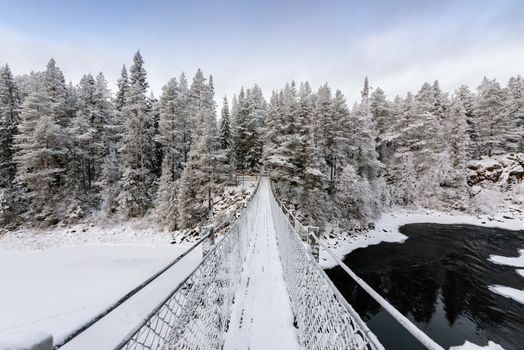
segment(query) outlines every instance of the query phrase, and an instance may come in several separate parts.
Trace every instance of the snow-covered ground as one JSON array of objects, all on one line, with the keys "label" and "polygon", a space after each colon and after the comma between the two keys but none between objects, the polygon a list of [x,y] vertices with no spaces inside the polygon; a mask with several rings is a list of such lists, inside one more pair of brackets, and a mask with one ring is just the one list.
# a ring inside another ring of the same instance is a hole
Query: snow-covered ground
[{"label": "snow-covered ground", "polygon": [[[26,330],[44,331],[52,334],[56,342],[73,330],[99,313],[142,282],[188,248],[189,244],[159,246],[143,245],[89,245],[74,247],[64,247],[38,251],[0,250],[0,277],[3,283],[0,291],[0,339],[3,332]],[[120,341],[158,302],[162,296],[171,291],[174,286],[191,271],[201,258],[201,252],[196,250],[178,263],[157,281],[150,289],[128,301],[125,310],[118,315],[110,315],[111,320],[92,338],[107,346],[108,340]],[[90,342],[89,346],[96,345]]]},{"label": "snow-covered ground", "polygon": [[[0,340],[14,334],[29,331],[46,332],[53,335],[55,343],[98,314],[189,248],[198,237],[188,237],[182,233],[178,235],[165,231],[155,221],[152,215],[138,220],[114,221],[92,217],[81,223],[66,227],[57,227],[48,229],[24,228],[0,234]],[[202,251],[198,247],[152,283],[69,344],[66,348],[75,349],[95,349],[112,348],[138,324],[146,315],[192,271],[202,257]],[[241,202],[246,200],[255,187],[256,182],[249,177],[242,186],[226,188],[224,195],[216,199],[217,218],[224,217]]]}]

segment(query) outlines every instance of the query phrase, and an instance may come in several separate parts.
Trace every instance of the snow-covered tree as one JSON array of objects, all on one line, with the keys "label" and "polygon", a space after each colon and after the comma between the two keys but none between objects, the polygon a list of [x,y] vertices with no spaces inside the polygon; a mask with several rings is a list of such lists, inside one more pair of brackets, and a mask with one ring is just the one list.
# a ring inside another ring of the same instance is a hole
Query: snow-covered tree
[{"label": "snow-covered tree", "polygon": [[477,145],[479,155],[486,155],[490,156],[494,150],[500,151],[504,148],[502,132],[505,126],[505,104],[506,96],[499,83],[495,80],[490,80],[485,77],[477,89],[478,93],[474,109],[475,121],[478,132],[478,138]]},{"label": "snow-covered tree", "polygon": [[50,97],[46,80],[42,82],[35,81],[35,85],[32,90],[33,91],[25,100],[22,106],[20,117],[19,132],[15,139],[16,151],[15,159],[17,166],[17,179],[26,190],[20,195],[28,204],[28,211],[25,217],[29,220],[39,221],[49,224],[55,223],[63,217],[65,208],[61,208],[61,202],[63,194],[60,187],[65,170],[63,161],[66,150],[64,146],[64,131],[59,124],[56,115],[56,106],[57,102]]},{"label": "snow-covered tree", "polygon": [[16,173],[16,164],[14,158],[14,139],[18,131],[21,97],[17,86],[15,82],[9,66],[0,67],[0,225],[5,225],[14,221],[17,211],[16,205],[17,187],[14,181]]},{"label": "snow-covered tree", "polygon": [[154,152],[151,128],[151,118],[146,93],[148,86],[142,57],[139,51],[135,54],[133,64],[130,70],[130,85],[122,115],[124,120],[123,133],[119,148],[122,166],[120,185],[121,191],[118,198],[120,210],[128,217],[142,216],[150,208],[153,194],[151,190],[154,185],[154,178],[152,173]]},{"label": "snow-covered tree", "polygon": [[19,120],[20,106],[20,96],[17,85],[14,80],[9,66],[7,65],[0,68],[0,188],[9,188],[13,184],[13,180],[16,173],[16,166],[13,157],[13,139],[17,133]]},{"label": "snow-covered tree", "polygon": [[173,77],[163,88],[163,92],[160,98],[159,105],[160,120],[159,121],[159,131],[156,137],[157,142],[161,145],[163,155],[162,166],[162,170],[157,195],[156,212],[162,223],[173,229],[177,228],[177,181],[181,174],[181,163],[180,155],[177,154],[177,147],[180,140],[181,117],[178,110],[179,94],[179,89],[177,80]]},{"label": "snow-covered tree", "polygon": [[99,73],[96,78],[94,96],[94,105],[101,127],[99,130],[101,134],[99,140],[102,147],[96,164],[100,167],[97,172],[96,183],[97,189],[100,193],[101,205],[101,209],[109,215],[115,211],[117,207],[117,197],[119,193],[119,185],[118,181],[120,175],[118,153],[117,151],[121,133],[121,126],[120,122],[117,118],[117,112],[111,98],[111,94],[108,88],[106,79],[102,73]]},{"label": "snow-covered tree", "polygon": [[524,152],[524,80],[519,74],[518,76],[510,78],[507,88],[507,94],[504,123],[506,124],[501,132],[504,132],[503,139],[504,147],[507,152]]},{"label": "snow-covered tree", "polygon": [[181,228],[190,228],[202,223],[211,218],[213,198],[217,181],[215,150],[216,142],[216,126],[212,86],[207,84],[202,72],[199,68],[190,87],[189,103],[192,130],[191,134],[192,140],[190,151],[180,181],[178,200],[178,215]]},{"label": "snow-covered tree", "polygon": [[232,148],[232,137],[230,125],[230,118],[228,102],[226,97],[224,97],[220,121],[220,136],[219,134],[220,147],[224,150]]}]

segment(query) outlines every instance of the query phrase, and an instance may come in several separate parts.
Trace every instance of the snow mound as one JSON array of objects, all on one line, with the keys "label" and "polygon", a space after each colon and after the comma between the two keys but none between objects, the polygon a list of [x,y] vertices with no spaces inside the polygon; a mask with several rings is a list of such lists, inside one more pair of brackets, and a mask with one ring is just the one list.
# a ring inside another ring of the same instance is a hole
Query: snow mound
[{"label": "snow mound", "polygon": [[501,346],[497,344],[492,341],[488,341],[488,344],[484,346],[480,346],[475,344],[468,341],[464,341],[466,342],[463,345],[459,346],[453,346],[448,350],[503,350],[505,349]]},{"label": "snow mound", "polygon": [[0,339],[0,350],[26,350],[51,349],[53,344],[53,337],[49,334],[43,332],[33,331],[13,331],[11,332],[5,332]]}]

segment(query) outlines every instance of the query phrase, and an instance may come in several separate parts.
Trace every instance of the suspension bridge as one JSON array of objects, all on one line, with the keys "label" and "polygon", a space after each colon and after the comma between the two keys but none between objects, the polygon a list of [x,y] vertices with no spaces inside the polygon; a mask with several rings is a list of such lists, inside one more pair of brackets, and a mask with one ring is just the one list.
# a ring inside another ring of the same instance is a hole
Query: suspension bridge
[{"label": "suspension bridge", "polygon": [[347,273],[356,282],[422,344],[429,349],[443,350],[440,346],[420,330],[346,266],[317,236],[315,228],[303,226],[289,209],[278,200],[267,176],[261,176],[254,193],[245,206],[235,213],[225,234],[215,235],[216,228],[210,230],[187,251],[89,322],[55,344],[48,341],[26,349],[89,349],[92,338],[90,331],[97,327],[101,328],[118,318],[107,317],[124,307],[128,300],[159,279],[163,278],[187,256],[200,246],[204,253],[202,259],[188,276],[174,285],[167,295],[154,302],[144,318],[114,344],[103,345],[108,349],[252,349],[384,349],[381,343],[332,283],[318,263],[319,249],[324,249]]}]

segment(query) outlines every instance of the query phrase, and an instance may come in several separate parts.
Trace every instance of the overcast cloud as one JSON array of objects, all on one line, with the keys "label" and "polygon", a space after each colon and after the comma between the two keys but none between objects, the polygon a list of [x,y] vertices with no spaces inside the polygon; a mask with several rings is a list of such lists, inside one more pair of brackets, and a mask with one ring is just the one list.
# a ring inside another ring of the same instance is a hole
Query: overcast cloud
[{"label": "overcast cloud", "polygon": [[185,71],[190,78],[198,67],[214,76],[218,103],[226,93],[229,98],[243,86],[259,83],[268,98],[271,91],[292,80],[309,80],[315,88],[327,81],[332,88],[339,88],[352,100],[358,97],[364,77],[369,76],[372,87],[381,86],[390,97],[419,89],[423,82],[438,79],[444,89],[451,91],[463,82],[475,88],[484,76],[493,77],[505,83],[510,76],[524,73],[524,47],[523,2],[515,1],[383,1],[358,2],[344,1],[209,1],[149,1],[45,1],[4,1],[0,15],[0,63],[9,63],[16,75],[43,69],[50,57],[54,57],[67,79],[77,83],[83,74],[103,71],[113,88],[123,63],[129,65],[134,51],[140,49],[145,59],[151,88],[157,96],[166,80]]}]

